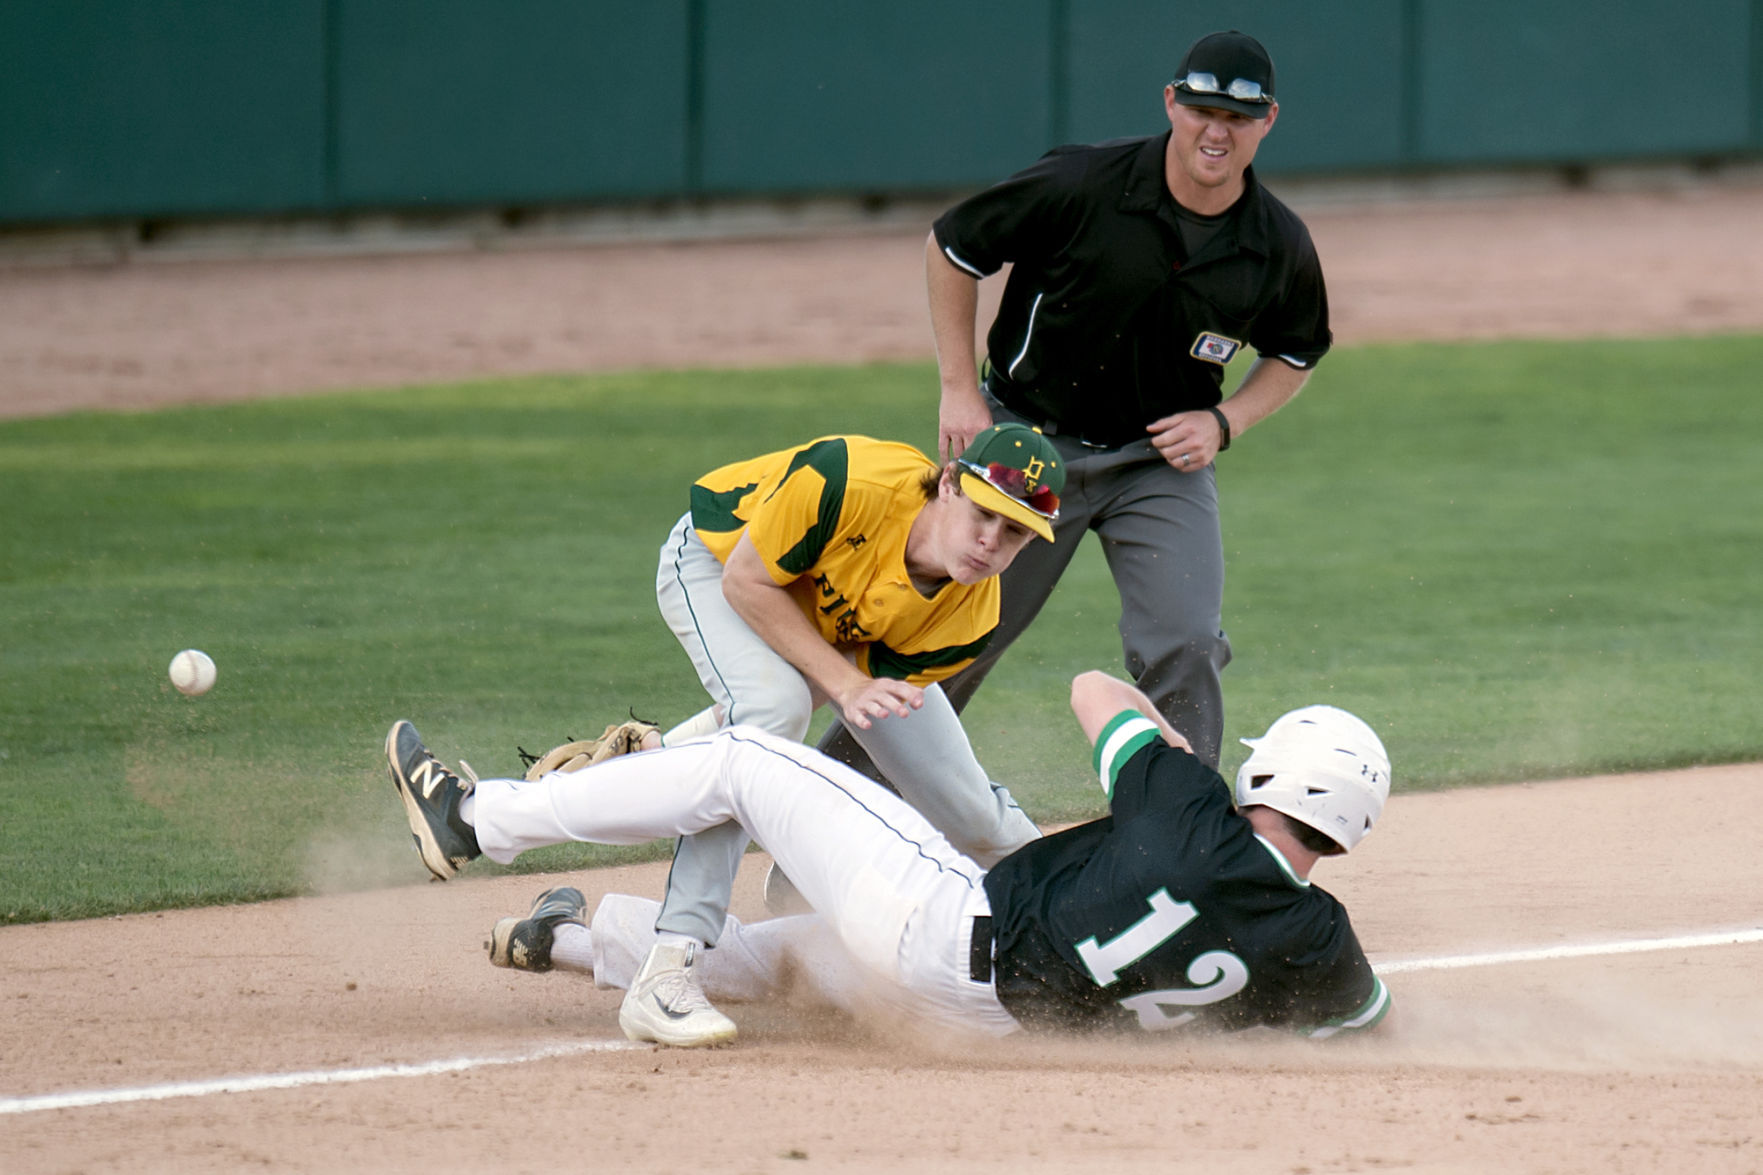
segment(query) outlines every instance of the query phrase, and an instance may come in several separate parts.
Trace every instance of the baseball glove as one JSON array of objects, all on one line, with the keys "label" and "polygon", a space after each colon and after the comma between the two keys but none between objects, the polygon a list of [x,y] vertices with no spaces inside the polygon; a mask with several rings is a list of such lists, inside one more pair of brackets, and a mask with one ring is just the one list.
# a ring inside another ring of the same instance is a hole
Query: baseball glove
[{"label": "baseball glove", "polygon": [[633,717],[629,720],[608,725],[598,738],[590,740],[572,740],[560,745],[541,755],[534,755],[517,745],[517,751],[526,769],[524,779],[534,781],[551,772],[573,772],[611,758],[641,750],[643,737],[659,728],[654,724]]}]

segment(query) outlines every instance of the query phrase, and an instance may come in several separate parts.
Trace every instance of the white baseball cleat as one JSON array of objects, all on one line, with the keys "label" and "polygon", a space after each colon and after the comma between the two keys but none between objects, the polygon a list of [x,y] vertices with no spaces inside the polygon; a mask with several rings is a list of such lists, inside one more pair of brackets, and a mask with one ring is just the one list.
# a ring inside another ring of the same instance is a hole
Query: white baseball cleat
[{"label": "white baseball cleat", "polygon": [[691,971],[698,945],[658,944],[652,948],[622,1001],[619,1014],[619,1024],[628,1039],[680,1047],[707,1047],[731,1043],[738,1033],[734,1022],[711,1005]]}]

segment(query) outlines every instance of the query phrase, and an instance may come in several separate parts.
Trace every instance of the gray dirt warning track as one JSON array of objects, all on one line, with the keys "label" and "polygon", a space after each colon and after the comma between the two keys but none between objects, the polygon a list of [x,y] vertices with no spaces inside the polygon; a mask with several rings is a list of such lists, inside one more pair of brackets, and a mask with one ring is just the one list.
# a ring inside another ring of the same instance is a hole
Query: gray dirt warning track
[{"label": "gray dirt warning track", "polygon": [[[1333,1048],[1277,1039],[1009,1042],[920,1041],[903,1025],[862,1025],[788,1005],[740,1009],[742,1044],[710,1055],[617,1048],[616,998],[575,977],[508,974],[485,964],[480,943],[496,917],[523,909],[547,878],[425,883],[407,843],[362,847],[412,884],[252,905],[0,930],[0,1169],[7,1172],[296,1170],[973,1171],[1711,1171],[1763,1171],[1763,946],[1753,940],[1617,954],[1620,945],[1763,927],[1763,872],[1754,853],[1763,768],[1755,765],[1395,797],[1379,835],[1317,878],[1346,901],[1373,957],[1407,966],[1390,977],[1397,1004],[1387,1034]],[[512,372],[927,356],[918,230],[841,238],[258,260],[161,260],[118,267],[0,267],[0,415],[213,400]],[[1305,209],[1327,266],[1340,341],[1763,330],[1763,188],[1712,188]],[[660,892],[664,865],[579,876],[586,892]],[[1443,968],[1440,959],[1534,949],[1523,961]],[[758,860],[744,868],[737,909],[757,917]],[[93,1104],[43,1103],[76,1092]]]}]

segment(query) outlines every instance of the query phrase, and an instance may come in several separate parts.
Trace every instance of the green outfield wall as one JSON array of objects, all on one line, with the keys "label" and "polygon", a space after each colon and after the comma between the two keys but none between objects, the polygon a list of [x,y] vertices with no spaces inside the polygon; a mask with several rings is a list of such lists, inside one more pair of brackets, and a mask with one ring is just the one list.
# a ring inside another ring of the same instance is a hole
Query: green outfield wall
[{"label": "green outfield wall", "polygon": [[1160,90],[1186,43],[1213,28],[1244,27],[1266,42],[1278,65],[1281,122],[1262,150],[1264,174],[1347,175],[1625,162],[1749,159],[1763,154],[1763,0],[1390,0],[1175,3],[1143,0],[386,0],[20,0],[0,5],[0,225],[822,195],[883,196],[952,191],[992,181],[1057,143],[1148,133],[1161,126]]}]

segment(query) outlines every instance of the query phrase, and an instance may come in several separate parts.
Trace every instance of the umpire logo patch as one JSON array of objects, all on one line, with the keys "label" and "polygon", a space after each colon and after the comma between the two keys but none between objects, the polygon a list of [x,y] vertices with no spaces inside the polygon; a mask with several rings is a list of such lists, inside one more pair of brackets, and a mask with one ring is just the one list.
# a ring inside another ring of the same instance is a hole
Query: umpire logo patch
[{"label": "umpire logo patch", "polygon": [[1190,355],[1197,359],[1222,366],[1227,365],[1242,346],[1241,342],[1213,332],[1201,332],[1190,350]]}]

